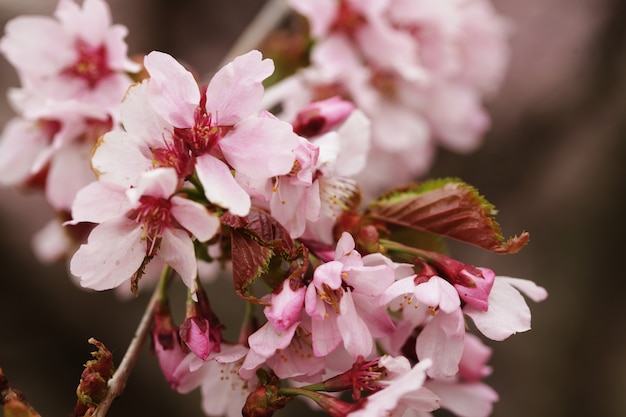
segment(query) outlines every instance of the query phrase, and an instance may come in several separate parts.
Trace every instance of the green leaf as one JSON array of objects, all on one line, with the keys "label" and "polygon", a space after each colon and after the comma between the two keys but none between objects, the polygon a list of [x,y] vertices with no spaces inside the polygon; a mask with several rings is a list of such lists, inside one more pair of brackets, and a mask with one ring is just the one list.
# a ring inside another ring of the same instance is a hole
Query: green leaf
[{"label": "green leaf", "polygon": [[505,240],[499,225],[494,218],[496,210],[475,188],[457,179],[446,178],[429,181],[395,189],[383,195],[369,205],[365,213],[364,217],[389,224],[422,231],[458,240],[498,253],[513,253],[518,251],[530,240],[527,231]]}]

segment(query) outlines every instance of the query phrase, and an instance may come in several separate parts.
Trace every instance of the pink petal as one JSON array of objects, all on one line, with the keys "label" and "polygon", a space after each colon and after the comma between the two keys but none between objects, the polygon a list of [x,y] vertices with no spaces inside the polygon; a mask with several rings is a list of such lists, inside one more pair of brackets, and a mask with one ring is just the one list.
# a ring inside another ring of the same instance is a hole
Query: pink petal
[{"label": "pink petal", "polygon": [[269,59],[263,59],[259,51],[254,50],[236,58],[217,72],[209,84],[207,91],[206,111],[216,116],[218,124],[224,126],[232,126],[249,116],[259,109],[264,90],[262,82],[274,72],[274,63]]},{"label": "pink petal", "polygon": [[204,188],[205,195],[210,202],[230,210],[231,213],[238,216],[246,216],[249,212],[251,205],[251,201],[250,197],[240,185],[235,180],[228,166],[223,162],[208,154],[205,154],[196,159],[196,169],[198,177]]},{"label": "pink petal", "polygon": [[300,323],[294,323],[289,327],[282,330],[277,329],[268,322],[249,337],[248,340],[251,350],[267,358],[273,355],[277,349],[285,349],[290,343],[299,324]]},{"label": "pink petal", "polygon": [[289,6],[299,13],[305,16],[308,20],[311,27],[311,35],[316,38],[322,37],[327,34],[337,14],[338,4],[337,0],[316,0],[314,3],[309,0],[289,0]]},{"label": "pink petal", "polygon": [[145,242],[141,240],[143,231],[134,221],[124,218],[119,218],[102,223],[94,228],[90,233],[87,244],[82,244],[70,261],[70,269],[73,275],[79,277],[81,286],[97,290],[113,289],[129,279],[139,269],[146,255],[146,249]]},{"label": "pink petal", "polygon": [[388,265],[379,265],[378,266],[364,267],[355,267],[347,271],[343,280],[349,285],[351,285],[356,293],[363,294],[373,297],[377,296],[383,293],[388,287],[394,283],[394,272]]},{"label": "pink petal", "polygon": [[[383,306],[388,304],[398,297],[407,294],[413,294],[416,287],[414,281],[415,275],[414,275],[401,279],[395,282],[388,287],[378,299],[379,304]],[[395,309],[396,306],[390,306]]]},{"label": "pink petal", "polygon": [[30,75],[41,76],[55,74],[72,63],[76,56],[73,47],[73,40],[54,19],[46,16],[22,16],[11,20],[5,25],[5,35],[0,42],[0,50],[14,66]]},{"label": "pink petal", "polygon": [[518,332],[523,332],[531,329],[531,312],[523,296],[506,280],[501,280],[496,278],[489,297],[489,306],[487,311],[482,311],[470,306],[465,306],[464,313],[471,317],[479,331],[487,337],[493,340],[501,341]]},{"label": "pink petal", "polygon": [[306,287],[298,287],[295,291],[291,289],[290,280],[286,278],[283,282],[281,289],[278,293],[272,293],[271,298],[271,305],[264,308],[264,313],[270,323],[278,330],[284,330],[292,326],[299,319],[304,308],[304,302]]},{"label": "pink petal", "polygon": [[342,279],[341,275],[343,268],[343,264],[338,261],[331,261],[317,267],[314,272],[313,283],[318,290],[322,289],[323,284],[325,284],[330,288],[334,290],[339,289],[342,283]]},{"label": "pink petal", "polygon": [[99,179],[109,182],[115,183],[125,187],[129,187],[136,184],[138,178],[141,173],[149,170],[152,166],[151,156],[147,145],[134,135],[121,131],[112,131],[104,135],[97,143],[93,151],[91,162],[92,167]]},{"label": "pink petal", "polygon": [[197,263],[193,243],[187,232],[179,229],[166,229],[163,234],[158,255],[164,262],[172,267],[181,277],[186,286],[190,289],[192,293],[195,293],[197,286],[195,280],[197,273]]},{"label": "pink petal", "polygon": [[60,220],[56,218],[47,223],[44,227],[38,230],[34,235],[31,241],[31,246],[36,257],[41,263],[54,263],[66,260],[69,253],[75,249],[75,242],[67,232]]},{"label": "pink petal", "polygon": [[535,302],[540,302],[546,299],[548,295],[547,291],[544,288],[537,285],[532,281],[523,279],[507,277],[498,277],[498,279],[508,283],[519,290],[525,295]]},{"label": "pink petal", "polygon": [[355,243],[354,239],[351,234],[347,232],[343,232],[336,246],[335,253],[335,260],[339,260],[352,254],[355,248]]},{"label": "pink petal", "polygon": [[136,187],[131,188],[126,191],[127,196],[132,203],[136,204],[142,196],[150,196],[165,199],[169,199],[176,190],[178,185],[178,177],[174,168],[158,168],[153,170],[145,172],[137,179]]},{"label": "pink petal", "polygon": [[167,121],[154,110],[150,103],[150,97],[148,94],[148,81],[144,80],[142,83],[133,85],[129,88],[120,105],[120,112],[125,131],[137,137],[137,140],[150,147],[163,147],[166,139],[171,137],[173,130],[171,123]]},{"label": "pink petal", "polygon": [[355,359],[359,356],[368,357],[372,350],[373,346],[372,336],[367,325],[357,313],[352,296],[351,292],[347,291],[343,295],[340,302],[340,313],[337,318],[337,326],[342,337],[344,346],[347,352],[351,354]]},{"label": "pink petal", "polygon": [[395,330],[395,326],[385,309],[378,305],[378,303],[369,296],[353,292],[352,296],[358,316],[366,323],[372,336],[378,338],[387,337]]},{"label": "pink petal", "polygon": [[422,283],[416,286],[414,291],[416,299],[420,302],[425,304],[429,307],[438,307],[444,312],[449,313],[460,308],[460,299],[458,293],[454,287],[445,280],[437,276],[432,276],[428,282]]},{"label": "pink petal", "polygon": [[433,359],[433,365],[427,371],[428,375],[434,378],[442,378],[451,377],[457,374],[460,361],[464,347],[465,323],[460,308],[454,312],[450,314],[439,311],[432,320],[427,324],[419,335],[416,341],[416,352],[420,360],[427,358]]},{"label": "pink petal", "polygon": [[102,223],[112,219],[124,216],[133,206],[127,198],[124,192],[124,188],[116,184],[99,181],[94,181],[79,191],[72,207],[72,220],[71,224],[75,224],[79,222],[85,222]]},{"label": "pink petal", "polygon": [[46,183],[46,197],[49,203],[56,209],[60,211],[64,210],[69,211],[78,191],[92,181],[96,179],[87,162],[91,156],[92,145],[89,143],[81,143],[77,142],[63,148],[55,154],[51,162]]},{"label": "pink petal", "polygon": [[330,313],[330,317],[319,319],[313,319],[311,325],[313,352],[316,357],[323,357],[335,350],[342,340],[341,334],[337,326],[336,315],[334,311]]},{"label": "pink petal", "polygon": [[215,214],[211,213],[202,205],[196,202],[174,195],[171,199],[172,204],[171,213],[182,226],[193,234],[199,241],[204,242],[212,238],[216,234],[219,229],[220,223],[219,219]]},{"label": "pink petal", "polygon": [[292,170],[295,159],[294,151],[298,145],[298,139],[292,130],[291,125],[276,119],[265,117],[249,118],[238,123],[232,131],[220,141],[220,148],[226,160],[235,170],[253,178],[263,179],[286,174]]},{"label": "pink petal", "polygon": [[109,8],[106,2],[99,0],[85,0],[81,9],[75,2],[67,0],[61,0],[54,14],[66,30],[73,35],[78,37],[92,45],[96,46],[102,42],[112,22]]},{"label": "pink petal", "polygon": [[499,397],[497,393],[490,387],[483,383],[478,382],[466,383],[450,383],[434,380],[426,382],[426,386],[441,398],[441,406],[451,411],[456,415],[460,417],[487,417],[491,415],[494,402],[498,401]]},{"label": "pink petal", "polygon": [[38,155],[46,150],[48,146],[48,139],[43,131],[37,128],[33,122],[24,120],[17,118],[12,118],[4,127],[0,144],[0,184],[5,185],[15,185],[27,179],[31,172],[31,168],[38,158]]},{"label": "pink petal", "polygon": [[150,102],[156,111],[166,120],[176,127],[185,128],[192,127],[194,123],[194,112],[200,101],[200,90],[192,74],[170,55],[157,51],[153,51],[144,58],[144,64],[150,75],[147,88],[147,92]]}]

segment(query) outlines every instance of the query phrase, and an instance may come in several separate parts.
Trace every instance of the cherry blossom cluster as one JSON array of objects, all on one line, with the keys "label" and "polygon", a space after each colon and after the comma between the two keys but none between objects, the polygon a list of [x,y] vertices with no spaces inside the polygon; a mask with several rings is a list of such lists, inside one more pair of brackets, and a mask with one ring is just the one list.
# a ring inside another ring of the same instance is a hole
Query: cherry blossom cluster
[{"label": "cherry blossom cluster", "polygon": [[[376,0],[372,1],[350,0],[290,0],[289,5],[296,11],[306,17],[314,43],[310,55],[311,64],[273,87],[266,100],[267,107],[281,103],[286,118],[291,118],[304,103],[333,95],[340,95],[352,101],[372,119],[372,152],[367,160],[370,168],[359,175],[363,191],[370,196],[399,183],[409,182],[427,171],[434,157],[437,143],[457,152],[468,152],[477,148],[490,124],[490,118],[480,102],[497,89],[504,76],[509,54],[508,36],[510,31],[508,22],[495,11],[489,0]],[[394,171],[394,176],[375,174]]]},{"label": "cherry blossom cluster", "polygon": [[[120,289],[134,294],[158,280],[152,318],[152,347],[167,382],[181,394],[200,388],[204,413],[211,416],[270,416],[297,396],[307,398],[330,416],[425,416],[442,407],[461,417],[487,417],[499,395],[482,380],[492,372],[487,363],[492,351],[483,338],[499,341],[530,329],[531,315],[524,296],[537,302],[547,298],[546,290],[525,279],[497,276],[491,269],[460,262],[446,254],[444,238],[451,238],[498,253],[515,253],[529,241],[527,232],[505,240],[494,218],[495,209],[474,188],[453,177],[397,187],[398,182],[413,176],[432,152],[433,136],[457,150],[474,147],[489,122],[479,102],[483,93],[493,88],[503,66],[503,24],[486,2],[359,1],[291,1],[291,6],[308,17],[316,42],[311,53],[312,66],[266,90],[263,83],[274,73],[274,62],[255,49],[238,56],[205,82],[167,53],[152,51],[135,63],[126,56],[125,29],[111,23],[109,8],[102,0],[85,0],[80,7],[71,0],[61,0],[53,17],[20,17],[8,23],[0,50],[17,69],[23,86],[8,95],[18,114],[6,127],[0,145],[0,179],[5,185],[43,186],[50,203],[61,215],[45,242],[60,256],[70,250],[69,270],[82,287],[95,290]],[[245,316],[238,339],[230,340],[223,335],[226,319],[211,308],[210,298],[225,296],[213,291],[208,280],[230,279]],[[178,278],[188,291],[184,322],[177,324],[170,309],[169,289]],[[51,239],[77,227],[88,232],[61,244]],[[383,186],[393,188],[364,202],[361,196]],[[280,102],[281,114],[269,111]],[[393,172],[384,167],[392,161],[396,164]]]},{"label": "cherry blossom cluster", "polygon": [[5,34],[0,42],[0,51],[17,71],[22,87],[9,90],[8,99],[18,115],[4,126],[0,147],[0,184],[44,190],[47,201],[60,214],[42,230],[34,243],[36,252],[42,260],[58,260],[72,250],[72,240],[63,232],[61,222],[66,220],[77,191],[95,179],[88,163],[91,151],[98,137],[119,125],[119,104],[127,89],[133,82],[131,76],[142,68],[127,57],[126,27],[112,24],[109,7],[103,0],[86,0],[81,7],[71,0],[61,0],[53,16],[20,16],[10,21],[5,28]]}]

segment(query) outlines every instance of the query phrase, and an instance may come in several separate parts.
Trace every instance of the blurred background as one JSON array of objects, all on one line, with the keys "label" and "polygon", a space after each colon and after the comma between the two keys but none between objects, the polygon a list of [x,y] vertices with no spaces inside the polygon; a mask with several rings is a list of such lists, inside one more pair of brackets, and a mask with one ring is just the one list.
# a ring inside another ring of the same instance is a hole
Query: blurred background
[{"label": "blurred background", "polygon": [[[498,220],[507,236],[529,230],[532,242],[517,255],[500,256],[460,245],[451,245],[454,257],[494,269],[498,274],[532,279],[549,290],[549,298],[541,304],[531,304],[534,330],[514,336],[501,343],[492,343],[494,374],[487,380],[502,397],[495,407],[493,417],[626,416],[626,326],[624,256],[626,228],[625,174],[626,154],[626,2],[619,0],[493,0],[496,8],[513,22],[512,57],[507,77],[498,95],[487,103],[494,123],[480,150],[467,156],[441,151],[429,177],[457,176],[477,187],[499,210]],[[95,337],[112,349],[116,362],[120,362],[149,297],[120,301],[113,292],[93,293],[79,289],[67,276],[65,265],[40,265],[31,252],[31,238],[53,215],[41,196],[0,188],[0,364],[14,387],[23,390],[31,403],[44,417],[67,415],[72,410],[83,363],[91,359],[88,338]],[[115,22],[129,26],[129,52],[134,55],[161,49],[203,72],[211,73],[241,31],[263,4],[263,0],[109,0]],[[166,415],[202,416],[199,392],[183,396],[172,392],[160,374],[156,360],[146,345],[122,397],[114,403],[109,416]],[[51,14],[56,6],[55,0],[0,0],[0,26],[20,13]],[[0,92],[18,84],[17,75],[7,62],[0,59]],[[215,310],[220,314],[235,313],[240,304],[215,299]],[[0,100],[0,123],[6,122],[13,114],[5,100]]]}]

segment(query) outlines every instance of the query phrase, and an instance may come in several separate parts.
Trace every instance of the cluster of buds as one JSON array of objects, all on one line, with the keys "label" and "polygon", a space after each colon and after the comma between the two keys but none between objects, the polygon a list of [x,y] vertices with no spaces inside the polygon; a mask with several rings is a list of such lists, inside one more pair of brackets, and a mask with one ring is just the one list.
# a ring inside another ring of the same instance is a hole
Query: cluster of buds
[{"label": "cluster of buds", "polygon": [[[398,188],[398,182],[414,176],[429,157],[433,136],[459,151],[474,147],[488,123],[479,100],[501,73],[504,26],[485,0],[430,2],[394,0],[360,2],[347,0],[290,1],[294,9],[308,17],[314,42],[310,66],[266,91],[264,83],[274,72],[274,62],[255,49],[233,59],[205,83],[168,53],[152,51],[136,64],[126,57],[125,29],[112,23],[104,0],[85,0],[81,7],[71,0],[61,0],[53,18],[24,16],[8,23],[0,50],[18,70],[24,87],[10,94],[19,116],[7,125],[0,146],[0,181],[11,185],[45,184],[46,194],[60,216],[55,233],[46,233],[46,247],[68,228],[90,231],[87,237],[69,239],[46,258],[71,253],[70,270],[82,287],[100,291],[117,288],[134,293],[150,285],[154,269],[163,269],[152,314],[152,346],[167,382],[181,394],[200,387],[207,416],[269,416],[299,395],[312,400],[332,417],[427,414],[442,407],[462,417],[487,417],[499,396],[481,380],[492,371],[486,364],[492,350],[467,330],[470,319],[484,337],[497,341],[530,329],[530,311],[523,295],[540,302],[548,293],[529,280],[498,276],[490,269],[459,262],[443,253],[443,238],[452,238],[498,253],[515,253],[529,241],[527,232],[506,240],[493,218],[495,210],[475,189],[457,179],[431,180]],[[226,320],[210,307],[209,298],[220,296],[200,281],[207,264],[214,273],[211,279],[230,279],[246,314],[238,340],[228,340],[221,334]],[[175,272],[188,291],[185,321],[177,326],[169,306],[168,287]],[[492,46],[485,75],[471,65],[484,65],[475,41]],[[331,393],[350,391],[352,400],[339,399]],[[42,42],[32,42],[32,30],[42,34]],[[372,198],[380,186],[395,188]],[[55,55],[47,53],[48,42],[56,42]],[[280,103],[282,113],[270,113]]]}]

